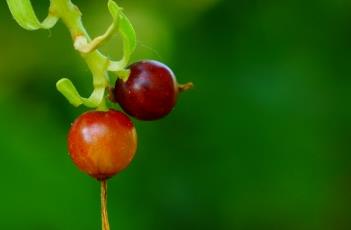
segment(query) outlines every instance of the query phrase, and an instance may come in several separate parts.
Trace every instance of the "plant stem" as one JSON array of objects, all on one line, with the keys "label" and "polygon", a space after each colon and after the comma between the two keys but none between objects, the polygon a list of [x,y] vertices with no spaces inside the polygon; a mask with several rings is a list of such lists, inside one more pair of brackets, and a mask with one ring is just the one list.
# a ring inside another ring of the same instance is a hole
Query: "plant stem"
[{"label": "plant stem", "polygon": [[[72,39],[74,43],[80,38],[85,38],[90,43],[91,39],[84,26],[82,22],[80,9],[72,3],[71,0],[51,0],[52,4],[50,8],[50,13],[57,16],[61,18],[64,23],[69,30],[71,34]],[[102,54],[97,50],[87,53],[80,52],[81,56],[85,61],[93,75],[93,82],[94,88],[107,88],[109,83],[107,69],[110,61],[107,57]]]},{"label": "plant stem", "polygon": [[[72,3],[71,0],[51,0],[50,13],[60,17],[70,32],[74,43],[80,38],[84,37],[89,43],[91,40],[82,22],[80,9]],[[80,52],[81,57],[84,59],[87,64],[93,75],[93,80],[94,88],[107,88],[108,84],[108,75],[107,70],[109,59],[103,55],[97,50],[94,50],[88,53]],[[102,226],[102,230],[110,230],[108,218],[107,205],[107,181],[102,179],[101,184],[101,210]],[[97,110],[107,110],[105,103],[105,98],[99,105]]]},{"label": "plant stem", "polygon": [[102,180],[101,183],[101,210],[102,226],[102,230],[110,230],[108,218],[107,203],[107,182],[106,180]]}]

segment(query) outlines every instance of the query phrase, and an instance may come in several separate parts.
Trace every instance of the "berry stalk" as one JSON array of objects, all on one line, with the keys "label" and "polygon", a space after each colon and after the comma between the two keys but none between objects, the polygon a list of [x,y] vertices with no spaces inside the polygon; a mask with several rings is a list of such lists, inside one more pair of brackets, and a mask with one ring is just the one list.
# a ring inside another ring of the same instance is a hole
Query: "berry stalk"
[{"label": "berry stalk", "polygon": [[107,182],[106,180],[102,180],[101,183],[101,210],[102,226],[102,230],[110,230],[108,217],[107,204]]}]

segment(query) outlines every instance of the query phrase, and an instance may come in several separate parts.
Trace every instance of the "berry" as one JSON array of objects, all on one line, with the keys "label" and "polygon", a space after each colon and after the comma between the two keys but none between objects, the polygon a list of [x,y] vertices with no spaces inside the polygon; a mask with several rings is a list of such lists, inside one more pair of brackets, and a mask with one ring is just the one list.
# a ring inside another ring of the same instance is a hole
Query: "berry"
[{"label": "berry", "polygon": [[130,67],[130,75],[127,81],[117,80],[113,94],[115,100],[119,103],[123,110],[131,116],[141,120],[156,120],[165,116],[171,112],[176,103],[179,90],[175,75],[167,66],[159,62],[146,60],[134,63]]},{"label": "berry", "polygon": [[69,132],[68,139],[68,148],[70,156],[79,169],[93,177],[99,180],[104,180],[111,177],[122,170],[127,167],[133,158],[136,151],[137,140],[136,133],[134,126],[130,119],[120,111],[110,110],[105,112],[99,111],[92,111],[83,114],[75,120]]}]

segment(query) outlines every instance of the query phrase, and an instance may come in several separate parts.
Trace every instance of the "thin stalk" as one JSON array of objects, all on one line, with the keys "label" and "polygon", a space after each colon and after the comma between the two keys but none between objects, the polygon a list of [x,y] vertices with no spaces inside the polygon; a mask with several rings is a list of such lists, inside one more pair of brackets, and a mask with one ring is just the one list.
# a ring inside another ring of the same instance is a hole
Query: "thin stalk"
[{"label": "thin stalk", "polygon": [[107,182],[106,180],[102,180],[101,183],[101,210],[102,226],[102,230],[110,230],[108,217],[107,204]]},{"label": "thin stalk", "polygon": [[193,88],[193,83],[191,82],[190,82],[183,84],[179,84],[178,87],[179,92],[182,92],[187,91]]}]

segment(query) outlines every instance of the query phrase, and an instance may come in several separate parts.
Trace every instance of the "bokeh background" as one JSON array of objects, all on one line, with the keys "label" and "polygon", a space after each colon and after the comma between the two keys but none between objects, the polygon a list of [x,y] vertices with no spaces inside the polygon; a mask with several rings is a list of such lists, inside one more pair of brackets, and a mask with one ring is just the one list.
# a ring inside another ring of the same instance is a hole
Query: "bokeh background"
[{"label": "bokeh background", "polygon": [[[166,63],[175,71],[180,82],[194,81],[195,86],[193,90],[182,95],[174,112],[165,119],[155,122],[136,122],[139,139],[139,148],[135,159],[128,169],[111,180],[109,184],[109,215],[112,229],[135,230],[196,230],[336,230],[351,229],[351,100],[351,1],[347,0],[251,0],[247,1],[231,0],[119,0],[135,26],[138,37],[138,48],[132,59],[156,59]],[[66,135],[72,121],[86,109],[73,107],[55,90],[55,82],[62,77],[70,77],[86,96],[91,90],[91,76],[84,63],[73,49],[69,34],[61,22],[53,30],[31,32],[23,30],[12,19],[5,1],[0,1],[0,229],[34,230],[100,229],[99,184],[81,172],[71,162],[66,150]],[[93,37],[106,30],[110,20],[105,1],[91,0],[74,0],[83,12],[84,22]],[[120,56],[121,41],[116,37],[101,50],[106,54],[116,59]],[[42,19],[47,12],[48,0],[33,0],[34,7]]]}]

